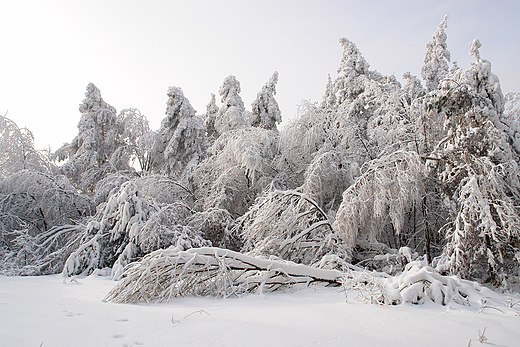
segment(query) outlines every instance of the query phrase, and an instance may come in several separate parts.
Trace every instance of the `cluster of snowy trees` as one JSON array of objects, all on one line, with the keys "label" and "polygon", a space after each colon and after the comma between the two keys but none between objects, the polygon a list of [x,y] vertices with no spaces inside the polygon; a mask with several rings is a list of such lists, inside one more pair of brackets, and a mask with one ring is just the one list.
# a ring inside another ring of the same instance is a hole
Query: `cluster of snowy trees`
[{"label": "cluster of snowy trees", "polygon": [[[273,74],[247,110],[240,95],[240,83],[234,75],[225,78],[219,90],[220,107],[213,93],[205,113],[199,116],[179,87],[168,88],[166,115],[158,131],[151,130],[145,117],[136,108],[118,112],[104,101],[97,86],[88,84],[76,137],[52,154],[35,150],[31,131],[19,128],[5,116],[0,117],[0,251],[2,274],[38,274],[63,273],[66,277],[109,268],[114,279],[129,278],[158,287],[160,282],[143,279],[143,272],[152,273],[148,264],[161,264],[175,270],[157,269],[158,277],[190,273],[186,279],[170,279],[165,287],[180,294],[248,292],[255,288],[278,288],[302,276],[308,281],[340,282],[338,273],[364,268],[395,274],[405,269],[404,265],[418,259],[429,277],[452,275],[510,289],[519,284],[520,258],[520,93],[502,94],[497,76],[491,72],[491,63],[480,56],[478,39],[470,43],[470,53],[476,60],[465,70],[449,62],[445,17],[428,43],[420,79],[406,72],[401,84],[395,76],[385,76],[371,68],[354,43],[342,37],[343,56],[335,79],[329,78],[321,103],[303,101],[296,118],[280,131],[281,113],[275,97],[278,72]],[[141,298],[153,298],[141,286]],[[113,301],[126,301],[117,295],[110,294]],[[120,292],[129,293],[127,280]],[[154,287],[158,298],[165,294]]]}]

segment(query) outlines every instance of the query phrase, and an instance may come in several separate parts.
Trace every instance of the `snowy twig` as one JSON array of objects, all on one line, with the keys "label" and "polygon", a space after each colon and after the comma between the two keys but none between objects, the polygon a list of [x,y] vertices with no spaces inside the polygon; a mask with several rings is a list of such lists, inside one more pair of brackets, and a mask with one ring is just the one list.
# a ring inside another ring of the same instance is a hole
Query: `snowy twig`
[{"label": "snowy twig", "polygon": [[484,309],[488,308],[496,310],[502,313],[502,314],[506,314],[503,311],[498,308],[492,306],[486,305],[482,305],[477,308],[477,311],[480,313],[482,313]]},{"label": "snowy twig", "polygon": [[200,310],[198,310],[190,313],[183,318],[185,319],[190,316],[194,314],[199,313],[201,314],[204,313],[209,316],[211,316],[211,314],[210,314],[204,310],[202,309]]}]

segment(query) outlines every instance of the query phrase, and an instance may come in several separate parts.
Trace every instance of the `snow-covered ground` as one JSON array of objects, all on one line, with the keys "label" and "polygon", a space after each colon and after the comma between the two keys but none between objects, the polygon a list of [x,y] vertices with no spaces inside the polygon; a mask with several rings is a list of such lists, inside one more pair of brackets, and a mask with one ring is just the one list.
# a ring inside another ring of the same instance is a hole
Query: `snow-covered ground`
[{"label": "snow-covered ground", "polygon": [[40,346],[44,347],[75,346],[344,346],[469,346],[479,346],[478,335],[484,329],[489,346],[520,346],[520,303],[509,309],[504,303],[509,297],[496,294],[486,289],[471,298],[485,299],[492,308],[479,309],[483,302],[472,301],[470,306],[461,306],[454,303],[445,307],[428,301],[422,305],[403,304],[396,306],[382,306],[363,304],[355,300],[355,293],[351,293],[347,304],[344,293],[335,288],[315,287],[289,293],[273,293],[262,295],[247,295],[240,298],[179,298],[168,304],[123,304],[103,303],[103,298],[116,283],[107,277],[93,276],[78,279],[78,283],[63,283],[60,275],[35,277],[0,277],[0,346]]}]

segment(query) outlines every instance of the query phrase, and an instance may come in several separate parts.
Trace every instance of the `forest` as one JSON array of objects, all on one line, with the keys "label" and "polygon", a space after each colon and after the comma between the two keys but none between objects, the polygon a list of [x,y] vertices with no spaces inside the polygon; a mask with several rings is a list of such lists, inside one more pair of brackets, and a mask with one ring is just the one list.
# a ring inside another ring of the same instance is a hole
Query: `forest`
[{"label": "forest", "polygon": [[101,91],[91,82],[79,107],[78,133],[55,152],[36,150],[32,131],[17,126],[5,113],[0,119],[0,275],[15,276],[62,274],[65,282],[75,276],[104,272],[119,282],[104,300],[113,302],[166,301],[178,296],[230,296],[279,290],[319,283],[360,291],[365,302],[386,304],[419,303],[428,298],[443,305],[452,300],[463,304],[467,297],[461,280],[474,281],[498,290],[520,291],[520,93],[502,93],[498,77],[491,70],[491,63],[480,56],[478,39],[468,45],[474,60],[466,70],[452,61],[447,45],[447,15],[435,30],[426,50],[420,78],[407,72],[399,79],[373,71],[354,43],[343,37],[338,41],[344,50],[335,77],[329,76],[321,102],[302,101],[295,118],[279,129],[282,117],[276,98],[278,71],[263,85],[249,109],[243,104],[240,83],[233,74],[224,79],[217,96],[213,93],[204,114],[197,114],[180,87],[169,87],[166,93],[166,113],[159,129],[153,131],[139,109],[129,108],[119,112],[102,98]]}]

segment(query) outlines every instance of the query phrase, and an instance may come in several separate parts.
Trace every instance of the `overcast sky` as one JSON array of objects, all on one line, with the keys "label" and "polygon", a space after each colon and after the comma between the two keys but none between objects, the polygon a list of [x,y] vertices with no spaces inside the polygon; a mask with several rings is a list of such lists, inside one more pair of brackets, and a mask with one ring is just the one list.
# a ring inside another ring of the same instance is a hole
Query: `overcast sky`
[{"label": "overcast sky", "polygon": [[460,67],[468,68],[474,58],[468,55],[468,43],[477,38],[482,42],[481,57],[492,62],[492,71],[499,76],[503,92],[520,91],[520,1],[454,1],[373,1],[325,0],[313,1],[267,0],[247,1],[191,0],[187,1],[161,0],[90,0],[86,1],[14,0],[0,2],[0,113],[5,114],[19,125],[28,127],[35,135],[38,148],[50,146],[54,151],[75,136],[80,115],[77,107],[83,99],[87,84],[92,81],[101,91],[105,101],[120,110],[131,107],[140,109],[149,119],[152,129],[157,129],[164,116],[168,86],[179,86],[199,114],[204,113],[212,92],[218,95],[218,89],[226,76],[235,75],[241,83],[243,100],[248,108],[258,92],[274,71],[280,72],[277,95],[284,121],[293,117],[301,100],[321,101],[329,72],[334,79],[341,56],[340,37],[345,37],[356,44],[373,69],[400,78],[407,71],[419,76],[424,56],[425,46],[445,14],[449,14],[448,29],[448,48]]}]

